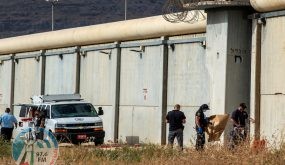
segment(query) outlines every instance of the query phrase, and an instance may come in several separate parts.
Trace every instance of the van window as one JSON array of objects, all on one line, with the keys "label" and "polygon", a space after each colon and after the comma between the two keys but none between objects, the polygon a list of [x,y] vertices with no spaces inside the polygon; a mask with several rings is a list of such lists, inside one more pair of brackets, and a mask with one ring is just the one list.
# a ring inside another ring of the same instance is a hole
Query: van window
[{"label": "van window", "polygon": [[46,105],[45,110],[44,110],[46,118],[50,118],[50,105]]},{"label": "van window", "polygon": [[26,117],[27,111],[28,111],[28,107],[26,106],[21,106],[20,111],[19,117]]},{"label": "van window", "polygon": [[38,109],[40,110],[41,114],[45,116],[46,118],[50,118],[50,105],[40,105]]},{"label": "van window", "polygon": [[29,106],[28,108],[27,106],[28,112],[28,117],[32,118],[35,117],[34,114],[36,109],[38,109],[38,107],[36,106]]},{"label": "van window", "polygon": [[52,113],[51,111],[52,116],[50,117],[55,118],[74,117],[97,117],[98,115],[95,109],[92,104],[66,104],[62,105],[52,105]]}]

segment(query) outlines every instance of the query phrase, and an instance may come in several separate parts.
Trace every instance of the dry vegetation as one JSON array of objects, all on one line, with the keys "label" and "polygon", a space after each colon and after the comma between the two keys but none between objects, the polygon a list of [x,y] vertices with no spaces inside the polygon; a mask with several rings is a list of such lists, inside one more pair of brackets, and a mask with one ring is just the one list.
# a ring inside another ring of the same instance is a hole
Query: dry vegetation
[{"label": "dry vegetation", "polygon": [[[275,164],[285,165],[285,145],[281,145],[279,149],[270,149],[270,147],[264,150],[254,151],[245,145],[238,147],[233,151],[229,151],[226,147],[216,145],[214,146],[209,146],[202,152],[198,152],[191,148],[186,148],[183,152],[157,145],[147,144],[149,145],[143,145],[139,147],[130,147],[126,146],[118,148],[106,149],[82,146],[60,148],[60,156],[56,164],[84,165],[105,164],[177,164],[246,164]],[[6,143],[0,143],[0,158],[1,164],[14,164],[11,158],[11,151],[10,149],[11,145]]]}]

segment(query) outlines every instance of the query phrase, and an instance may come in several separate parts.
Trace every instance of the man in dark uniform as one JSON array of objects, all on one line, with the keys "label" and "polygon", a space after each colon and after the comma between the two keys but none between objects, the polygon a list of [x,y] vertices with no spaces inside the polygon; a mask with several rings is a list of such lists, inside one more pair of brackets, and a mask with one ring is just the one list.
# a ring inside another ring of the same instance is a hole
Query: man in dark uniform
[{"label": "man in dark uniform", "polygon": [[44,128],[45,126],[45,117],[44,113],[40,111],[38,109],[34,111],[36,112],[34,113],[35,117],[35,127],[39,127]]},{"label": "man in dark uniform", "polygon": [[41,111],[40,111],[37,109],[36,111],[35,109],[34,116],[35,114],[34,119],[35,127],[36,135],[36,139],[44,140],[43,139],[44,133],[42,129],[46,128],[45,127],[45,114]]},{"label": "man in dark uniform", "polygon": [[204,113],[204,111],[209,110],[209,106],[207,104],[202,104],[196,113],[195,116],[196,131],[197,133],[196,143],[195,148],[196,146],[196,150],[202,150],[204,146],[205,142],[205,127],[207,127],[208,123],[209,123]]},{"label": "man in dark uniform", "polygon": [[[233,123],[233,128],[234,130],[239,129],[244,129],[244,134],[242,138],[244,139],[242,140],[245,140],[247,135],[245,128],[246,124],[246,120],[248,119],[248,114],[245,110],[247,107],[245,103],[240,103],[239,107],[234,111],[233,111],[231,116],[231,120]],[[231,136],[233,136],[232,134]]]},{"label": "man in dark uniform", "polygon": [[172,148],[173,146],[173,145],[175,137],[177,138],[177,141],[179,146],[182,151],[183,149],[183,132],[184,126],[182,125],[186,122],[186,118],[183,112],[180,111],[180,106],[181,105],[177,104],[174,106],[174,110],[173,110],[169,112],[168,113],[166,117],[166,122],[169,123],[169,128],[168,143]]}]

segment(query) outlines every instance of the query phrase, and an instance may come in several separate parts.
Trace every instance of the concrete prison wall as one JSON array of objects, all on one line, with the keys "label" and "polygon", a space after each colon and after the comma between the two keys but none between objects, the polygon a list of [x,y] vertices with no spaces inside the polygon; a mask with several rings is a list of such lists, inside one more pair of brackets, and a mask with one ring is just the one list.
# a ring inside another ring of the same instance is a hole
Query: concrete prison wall
[{"label": "concrete prison wall", "polygon": [[188,120],[185,132],[185,145],[194,137],[194,113],[202,103],[210,103],[210,90],[208,69],[206,65],[205,44],[205,22],[199,22],[195,24],[188,24],[184,23],[174,24],[168,23],[160,16],[147,18],[86,27],[30,35],[4,39],[0,40],[0,62],[0,75],[1,111],[3,112],[5,107],[12,107],[12,104],[23,103],[29,103],[31,95],[48,94],[61,94],[80,93],[85,100],[91,102],[96,108],[102,106],[106,113],[102,116],[106,133],[105,141],[110,140],[114,141],[120,139],[125,141],[127,136],[139,136],[140,141],[158,143],[166,143],[166,133],[165,114],[177,103],[181,104]]},{"label": "concrete prison wall", "polygon": [[[285,88],[283,79],[284,71],[285,5],[283,1],[250,0],[256,11],[263,12],[248,19],[252,12],[250,8],[223,8],[207,9],[207,26],[205,21],[189,24],[180,23],[174,24],[164,21],[161,16],[64,30],[10,38],[0,40],[0,100],[1,110],[15,103],[29,102],[29,96],[37,94],[78,93],[97,107],[102,105],[105,110],[103,118],[106,134],[106,140],[124,140],[129,136],[138,136],[140,141],[166,144],[167,126],[164,121],[165,114],[177,103],[182,104],[182,111],[186,114],[187,120],[185,128],[184,144],[190,144],[194,139],[194,113],[202,103],[209,103],[211,108],[210,114],[220,114],[231,113],[241,101],[250,104],[249,113],[256,120],[255,124],[251,124],[251,135],[257,138],[266,138],[271,141],[281,141],[285,126],[284,118]],[[229,124],[222,139],[227,138],[231,125]]]}]

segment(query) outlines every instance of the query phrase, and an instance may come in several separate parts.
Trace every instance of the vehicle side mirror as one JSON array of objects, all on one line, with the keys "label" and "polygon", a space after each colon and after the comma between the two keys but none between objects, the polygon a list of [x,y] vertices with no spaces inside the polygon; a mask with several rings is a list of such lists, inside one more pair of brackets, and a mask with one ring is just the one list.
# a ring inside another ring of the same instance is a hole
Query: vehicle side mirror
[{"label": "vehicle side mirror", "polygon": [[103,115],[104,113],[103,109],[101,108],[103,107],[98,107],[98,115]]}]

